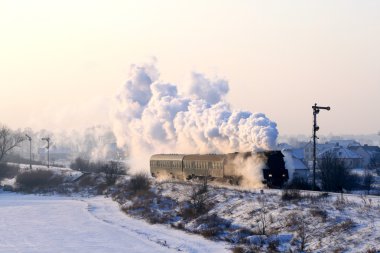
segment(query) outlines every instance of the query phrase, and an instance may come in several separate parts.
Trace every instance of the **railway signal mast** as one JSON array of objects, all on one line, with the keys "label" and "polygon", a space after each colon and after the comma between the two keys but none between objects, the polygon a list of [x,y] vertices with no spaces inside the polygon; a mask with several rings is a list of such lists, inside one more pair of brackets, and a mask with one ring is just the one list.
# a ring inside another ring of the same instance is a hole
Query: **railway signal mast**
[{"label": "railway signal mast", "polygon": [[319,129],[319,127],[317,124],[317,115],[320,111],[321,110],[330,110],[330,108],[328,105],[327,107],[317,106],[317,104],[316,102],[314,106],[312,106],[313,112],[313,120],[314,118],[313,125],[313,182],[312,189],[315,190],[316,188],[316,147],[316,139],[318,138],[316,134]]},{"label": "railway signal mast", "polygon": [[47,141],[47,145],[48,157],[47,156],[48,160],[48,169],[50,165],[49,159],[50,160],[49,156],[50,142],[50,137],[46,137],[41,139],[42,140]]},{"label": "railway signal mast", "polygon": [[27,134],[25,134],[27,139],[28,139],[28,140],[30,144],[29,150],[30,152],[30,170],[32,170],[32,150],[31,152],[32,148],[32,138]]}]

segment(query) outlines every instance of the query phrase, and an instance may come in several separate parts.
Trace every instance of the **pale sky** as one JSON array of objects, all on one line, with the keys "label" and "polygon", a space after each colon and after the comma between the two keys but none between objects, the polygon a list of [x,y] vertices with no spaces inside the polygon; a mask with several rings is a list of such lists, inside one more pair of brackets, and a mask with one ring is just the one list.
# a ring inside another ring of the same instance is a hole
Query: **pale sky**
[{"label": "pale sky", "polygon": [[27,127],[52,129],[81,128],[108,121],[107,115],[110,105],[109,101],[126,81],[130,64],[143,63],[153,57],[157,58],[157,65],[163,81],[182,85],[189,77],[192,71],[202,72],[211,78],[220,77],[228,80],[230,87],[229,101],[234,108],[265,113],[269,118],[277,123],[280,134],[311,134],[312,118],[312,105],[316,102],[324,106],[330,105],[333,110],[319,114],[320,134],[366,134],[379,132],[380,125],[380,1],[374,0],[256,1],[167,1],[163,0],[157,1],[108,1],[0,0],[0,122],[14,128],[23,128]]}]

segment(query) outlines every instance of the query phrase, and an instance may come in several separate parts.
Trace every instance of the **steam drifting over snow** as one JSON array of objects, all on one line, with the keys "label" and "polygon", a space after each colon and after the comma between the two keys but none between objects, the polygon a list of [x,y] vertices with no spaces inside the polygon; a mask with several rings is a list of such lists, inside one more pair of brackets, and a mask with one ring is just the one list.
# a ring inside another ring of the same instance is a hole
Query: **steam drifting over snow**
[{"label": "steam drifting over snow", "polygon": [[158,71],[154,64],[131,65],[130,77],[117,96],[114,116],[113,128],[119,145],[128,148],[133,172],[148,168],[149,157],[154,153],[223,153],[241,151],[266,150],[275,147],[278,132],[275,123],[267,118],[264,113],[254,113],[238,110],[231,110],[231,105],[224,99],[229,90],[228,82],[224,80],[211,80],[199,73],[193,73],[189,94],[184,95],[179,93],[176,85],[160,81]]}]

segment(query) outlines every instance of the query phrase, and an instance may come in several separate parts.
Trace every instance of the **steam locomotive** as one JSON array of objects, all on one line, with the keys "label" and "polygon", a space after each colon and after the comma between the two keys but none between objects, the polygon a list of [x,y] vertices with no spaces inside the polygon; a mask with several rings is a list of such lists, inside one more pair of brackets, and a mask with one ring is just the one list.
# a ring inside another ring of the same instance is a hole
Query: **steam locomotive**
[{"label": "steam locomotive", "polygon": [[203,155],[199,154],[192,154],[188,155],[182,154],[156,154],[150,157],[150,169],[152,177],[159,177],[163,175],[167,175],[172,178],[183,180],[189,180],[193,178],[203,178],[207,176],[212,179],[223,179],[235,184],[239,184],[243,178],[243,174],[241,173],[242,167],[250,159],[253,159],[261,164],[260,168],[262,168],[262,182],[270,187],[280,187],[289,179],[288,171],[285,167],[284,156],[280,151],[264,151],[254,153],[250,152],[223,154],[207,154]]}]

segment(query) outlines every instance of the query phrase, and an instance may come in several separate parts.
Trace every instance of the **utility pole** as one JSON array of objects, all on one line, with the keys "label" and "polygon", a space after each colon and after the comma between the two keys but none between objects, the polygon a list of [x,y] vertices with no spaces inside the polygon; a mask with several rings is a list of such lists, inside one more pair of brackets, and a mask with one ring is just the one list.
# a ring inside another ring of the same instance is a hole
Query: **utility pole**
[{"label": "utility pole", "polygon": [[316,139],[318,138],[316,134],[316,133],[319,129],[319,127],[317,124],[317,115],[320,111],[321,110],[330,110],[330,106],[326,107],[317,106],[317,104],[316,102],[314,106],[312,106],[313,112],[313,120],[314,118],[313,125],[313,181],[312,190],[315,190],[316,188]]},{"label": "utility pole", "polygon": [[47,141],[48,156],[48,167],[49,169],[49,164],[50,166],[49,161],[49,155],[50,141],[50,137],[44,137],[46,138],[42,138],[42,140]]},{"label": "utility pole", "polygon": [[25,134],[30,143],[30,170],[32,170],[32,151],[31,153],[32,147],[32,138],[27,134]]}]

